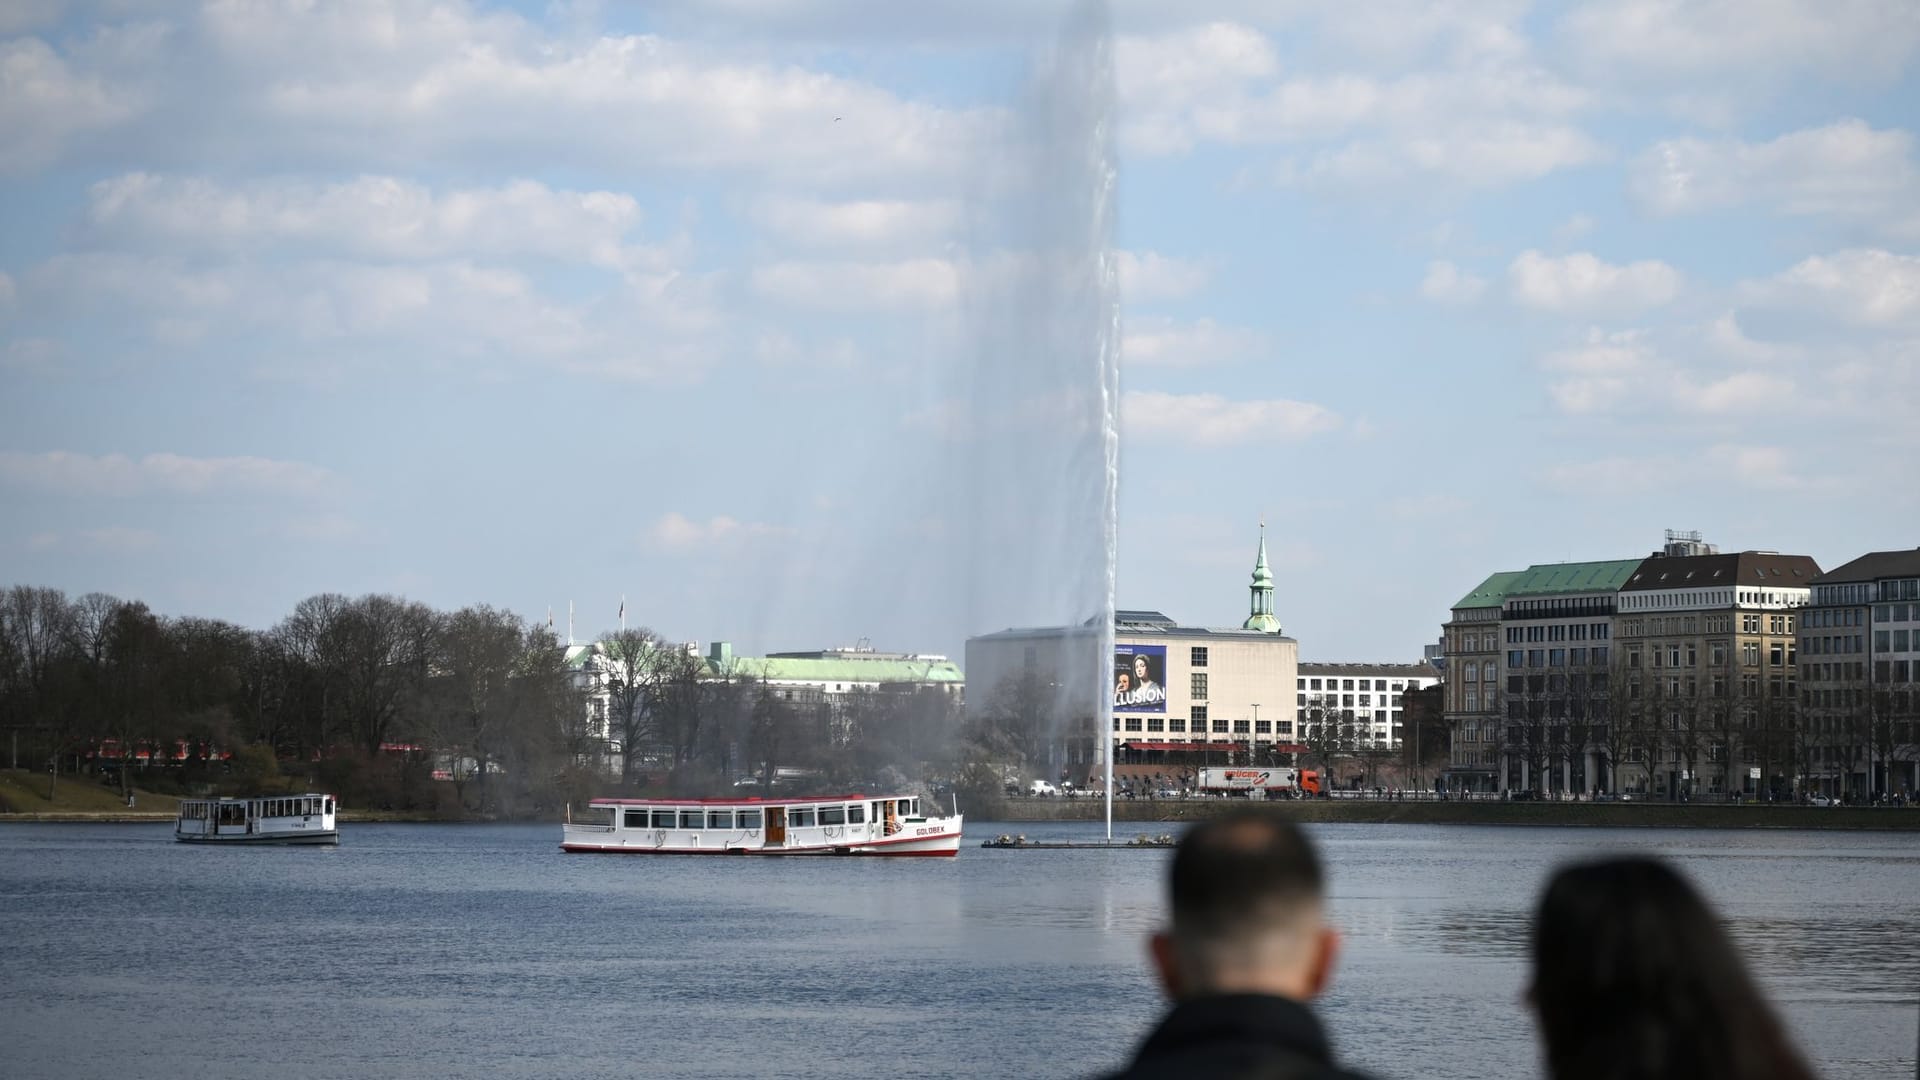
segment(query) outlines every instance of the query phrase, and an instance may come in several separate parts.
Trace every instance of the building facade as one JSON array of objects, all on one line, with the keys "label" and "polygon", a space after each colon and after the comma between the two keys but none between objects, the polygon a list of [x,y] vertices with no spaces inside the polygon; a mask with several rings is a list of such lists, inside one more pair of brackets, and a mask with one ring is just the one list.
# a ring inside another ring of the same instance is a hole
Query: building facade
[{"label": "building facade", "polygon": [[1492,575],[1452,606],[1450,620],[1443,626],[1441,646],[1446,680],[1443,686],[1444,715],[1451,734],[1449,765],[1440,782],[1446,789],[1473,792],[1499,791],[1505,723],[1500,703],[1501,615],[1506,592],[1526,571],[1504,571]]},{"label": "building facade", "polygon": [[1871,552],[1814,579],[1811,600],[1801,613],[1798,646],[1800,704],[1805,728],[1793,747],[1799,765],[1821,795],[1857,792],[1867,797],[1920,791],[1920,550]]},{"label": "building facade", "polygon": [[1774,791],[1791,773],[1789,706],[1798,692],[1796,625],[1820,570],[1809,556],[1749,550],[1735,554],[1655,554],[1640,563],[1620,592],[1616,635],[1624,693],[1599,744],[1618,762],[1622,790],[1660,797],[1694,797]]},{"label": "building facade", "polygon": [[1101,763],[1095,731],[1106,728],[1105,744],[1117,765],[1232,763],[1287,763],[1297,751],[1295,691],[1298,675],[1298,642],[1285,635],[1273,607],[1273,582],[1262,534],[1252,576],[1249,617],[1237,628],[1188,627],[1157,611],[1122,610],[1115,613],[1113,656],[1101,657],[1101,636],[1095,627],[1016,628],[968,639],[965,665],[972,687],[967,713],[1020,726],[1043,725],[1052,732],[1031,771],[1085,778]]},{"label": "building facade", "polygon": [[1303,717],[1337,715],[1351,727],[1353,744],[1356,750],[1397,750],[1401,748],[1404,693],[1440,685],[1440,669],[1425,661],[1418,663],[1299,663],[1296,684],[1296,710]]}]

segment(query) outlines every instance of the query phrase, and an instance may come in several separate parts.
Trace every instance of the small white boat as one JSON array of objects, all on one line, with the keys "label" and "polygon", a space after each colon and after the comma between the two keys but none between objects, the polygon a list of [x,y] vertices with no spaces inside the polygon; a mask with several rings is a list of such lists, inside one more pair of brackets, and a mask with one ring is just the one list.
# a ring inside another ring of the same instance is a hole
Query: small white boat
[{"label": "small white boat", "polygon": [[181,800],[175,835],[178,842],[232,844],[338,844],[336,823],[337,801],[331,794],[306,794]]},{"label": "small white boat", "polygon": [[850,794],[830,797],[672,800],[595,799],[578,821],[571,814],[563,829],[562,851],[586,853],[929,856],[955,856],[959,849],[964,815],[930,816],[918,797]]}]

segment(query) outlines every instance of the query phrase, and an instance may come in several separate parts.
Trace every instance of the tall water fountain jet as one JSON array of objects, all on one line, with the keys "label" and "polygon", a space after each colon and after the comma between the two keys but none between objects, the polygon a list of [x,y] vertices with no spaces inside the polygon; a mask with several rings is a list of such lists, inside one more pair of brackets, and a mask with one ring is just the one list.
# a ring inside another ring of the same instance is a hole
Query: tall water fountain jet
[{"label": "tall water fountain jet", "polygon": [[1117,173],[1112,126],[1115,106],[1112,39],[1104,2],[1078,3],[1054,49],[1038,59],[1001,145],[983,157],[969,204],[969,244],[961,259],[960,293],[968,351],[949,420],[964,499],[965,615],[969,635],[1012,626],[1071,626],[1082,630],[1058,664],[1063,677],[1051,687],[1049,753],[1062,752],[1072,728],[1092,736],[1107,783],[1107,834],[1111,838],[1112,760],[1110,731],[1117,535],[1119,364],[1120,334],[1116,251],[1113,246]]}]

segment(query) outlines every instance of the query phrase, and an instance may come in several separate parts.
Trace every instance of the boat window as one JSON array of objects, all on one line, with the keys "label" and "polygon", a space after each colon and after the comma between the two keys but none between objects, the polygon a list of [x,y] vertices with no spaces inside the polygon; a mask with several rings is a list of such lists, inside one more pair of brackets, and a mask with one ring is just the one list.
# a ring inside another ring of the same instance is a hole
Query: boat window
[{"label": "boat window", "polygon": [[763,811],[757,810],[742,810],[738,812],[738,827],[742,829],[755,830],[762,828],[762,821]]},{"label": "boat window", "polygon": [[335,811],[334,799],[329,798],[324,801],[325,813],[334,813]]},{"label": "boat window", "polygon": [[797,828],[804,827],[812,827],[815,823],[815,811],[811,808],[794,808],[789,811],[789,826]]},{"label": "boat window", "polygon": [[655,829],[666,829],[676,827],[676,812],[672,810],[664,810],[656,809],[651,812],[651,827]]},{"label": "boat window", "polygon": [[907,816],[919,816],[919,809],[917,803],[917,799],[903,800],[903,813]]},{"label": "boat window", "polygon": [[649,818],[648,811],[641,809],[635,809],[629,808],[624,811],[623,820],[624,827],[632,829],[642,829],[647,827]]},{"label": "boat window", "polygon": [[682,810],[679,814],[680,819],[679,824],[681,829],[699,829],[704,828],[705,815],[704,811],[696,810]]},{"label": "boat window", "polygon": [[734,812],[730,810],[714,810],[708,812],[708,828],[715,829],[733,829]]},{"label": "boat window", "polygon": [[846,823],[846,812],[844,807],[839,806],[820,807],[819,814],[820,825],[841,825]]},{"label": "boat window", "polygon": [[866,807],[863,805],[855,805],[847,807],[848,821],[852,824],[864,824],[866,819],[865,815]]}]

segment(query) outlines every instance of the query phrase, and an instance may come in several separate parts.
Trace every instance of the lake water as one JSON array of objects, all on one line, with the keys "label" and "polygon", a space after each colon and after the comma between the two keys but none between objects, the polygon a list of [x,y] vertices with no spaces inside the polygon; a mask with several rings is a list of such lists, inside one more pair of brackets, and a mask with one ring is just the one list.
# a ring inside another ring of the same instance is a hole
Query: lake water
[{"label": "lake water", "polygon": [[[1041,838],[1095,838],[1098,824],[975,824],[958,859],[707,859],[561,855],[556,826],[348,825],[339,848],[231,850],[171,844],[169,826],[2,825],[0,840],[0,1075],[21,1078],[738,1077],[1080,1076],[1122,1063],[1161,1008],[1144,959],[1143,937],[1158,920],[1165,850],[980,850],[977,840],[1005,831]],[[1538,1050],[1520,1004],[1527,910],[1551,866],[1605,850],[1671,855],[1715,899],[1810,1054],[1828,1078],[1910,1078],[1920,1013],[1920,838],[1910,834],[1324,825],[1312,828],[1331,866],[1332,910],[1349,944],[1323,1013],[1344,1059],[1387,1077],[1521,1078],[1538,1075]]]}]

